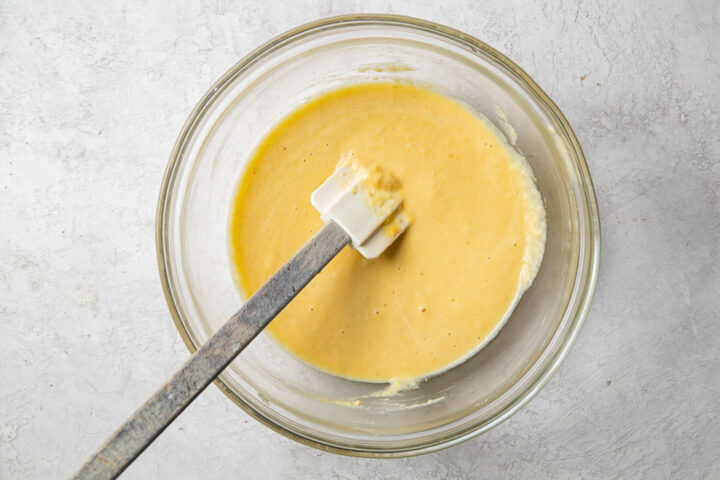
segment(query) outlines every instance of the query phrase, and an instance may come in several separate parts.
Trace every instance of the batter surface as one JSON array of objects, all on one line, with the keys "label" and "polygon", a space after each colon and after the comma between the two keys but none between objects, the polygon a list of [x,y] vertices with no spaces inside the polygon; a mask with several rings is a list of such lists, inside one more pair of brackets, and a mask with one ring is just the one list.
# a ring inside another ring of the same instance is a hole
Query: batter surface
[{"label": "batter surface", "polygon": [[239,284],[245,295],[250,296],[323,225],[319,215],[310,204],[310,194],[333,172],[340,159],[349,157],[369,168],[382,168],[398,180],[404,213],[410,218],[410,228],[376,260],[367,260],[350,248],[344,249],[267,328],[277,341],[292,353],[317,368],[343,377],[374,382],[420,378],[447,368],[469,357],[496,333],[534,277],[541,262],[545,240],[545,212],[529,166],[521,156],[503,142],[496,129],[457,102],[426,89],[406,84],[368,83],[329,92],[303,106],[279,123],[259,146],[239,184],[231,218],[231,250]]}]

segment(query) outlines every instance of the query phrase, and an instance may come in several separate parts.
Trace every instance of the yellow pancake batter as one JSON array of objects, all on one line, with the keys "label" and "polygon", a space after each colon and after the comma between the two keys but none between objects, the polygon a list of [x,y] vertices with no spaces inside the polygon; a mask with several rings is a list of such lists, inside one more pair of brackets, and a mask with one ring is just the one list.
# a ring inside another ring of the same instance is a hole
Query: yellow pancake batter
[{"label": "yellow pancake batter", "polygon": [[505,144],[493,127],[455,101],[417,86],[391,83],[367,83],[329,92],[299,108],[276,126],[258,148],[240,182],[231,219],[231,248],[240,286],[246,295],[252,294],[322,226],[322,221],[310,203],[310,194],[333,172],[340,159],[350,157],[361,165],[383,169],[398,181],[405,214],[410,218],[410,228],[376,260],[367,260],[350,248],[344,249],[268,327],[277,341],[302,360],[324,371],[350,378],[369,381],[410,380],[438,372],[468,357],[495,334],[537,272],[545,246],[545,211],[526,160]]}]

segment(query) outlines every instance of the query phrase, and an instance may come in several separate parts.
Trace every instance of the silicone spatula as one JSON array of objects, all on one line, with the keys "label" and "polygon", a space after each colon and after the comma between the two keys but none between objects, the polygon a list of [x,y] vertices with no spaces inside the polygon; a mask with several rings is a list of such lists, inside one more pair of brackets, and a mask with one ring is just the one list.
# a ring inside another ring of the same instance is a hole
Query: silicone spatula
[{"label": "silicone spatula", "polygon": [[208,341],[197,350],[175,374],[140,407],[120,428],[113,433],[71,478],[78,479],[114,479],[188,406],[269,323],[346,245],[350,244],[366,258],[376,258],[406,230],[408,221],[399,210],[401,200],[398,195],[379,196],[365,186],[366,175],[362,171],[340,166],[311,196],[312,205],[321,213],[325,225],[226,322]]}]

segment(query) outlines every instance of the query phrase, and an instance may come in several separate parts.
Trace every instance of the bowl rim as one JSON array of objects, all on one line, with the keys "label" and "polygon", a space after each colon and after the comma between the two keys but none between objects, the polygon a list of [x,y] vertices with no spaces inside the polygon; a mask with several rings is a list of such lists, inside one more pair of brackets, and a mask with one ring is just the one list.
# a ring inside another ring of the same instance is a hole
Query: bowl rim
[{"label": "bowl rim", "polygon": [[289,429],[257,411],[231,390],[220,376],[212,382],[249,415],[264,425],[288,438],[323,451],[358,457],[406,457],[437,451],[463,442],[490,430],[510,417],[531,400],[546,384],[564,360],[575,341],[588,314],[597,283],[600,257],[601,234],[597,200],[583,151],[568,121],[558,107],[528,74],[507,57],[487,44],[464,32],[433,22],[412,17],[392,14],[350,14],[327,17],[301,25],[271,39],[248,54],[229,69],[212,85],[191,111],[173,147],[162,181],[156,211],[156,253],[162,288],[169,310],[179,334],[191,354],[197,350],[185,325],[175,302],[168,271],[168,257],[166,253],[166,221],[170,192],[188,140],[198,124],[215,100],[235,77],[242,74],[268,55],[290,43],[309,34],[331,27],[335,29],[346,26],[392,26],[417,30],[435,35],[465,48],[474,53],[479,50],[504,66],[519,82],[530,89],[535,98],[561,129],[556,133],[564,138],[573,152],[569,156],[580,175],[579,187],[584,195],[578,201],[584,203],[588,214],[589,233],[583,258],[579,258],[577,277],[585,284],[579,291],[575,309],[567,331],[555,355],[529,387],[493,418],[486,422],[474,424],[451,435],[423,445],[376,449],[333,444]]}]

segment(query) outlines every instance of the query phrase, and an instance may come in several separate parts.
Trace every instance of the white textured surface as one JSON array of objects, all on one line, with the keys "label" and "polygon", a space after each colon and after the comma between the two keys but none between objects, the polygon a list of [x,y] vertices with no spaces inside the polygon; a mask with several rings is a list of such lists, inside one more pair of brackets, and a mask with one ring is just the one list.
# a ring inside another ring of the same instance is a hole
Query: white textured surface
[{"label": "white textured surface", "polygon": [[188,113],[210,84],[238,59],[269,38],[303,22],[325,16],[356,11],[394,12],[427,18],[459,28],[495,46],[525,68],[564,110],[585,149],[598,193],[604,230],[601,276],[591,315],[572,353],[545,389],[524,410],[485,436],[435,454],[400,460],[353,459],[327,454],[296,444],[254,422],[215,388],[208,389],[127,472],[125,478],[505,478],[720,478],[720,257],[720,5],[716,1],[602,2],[531,3],[519,0],[444,2],[365,2],[212,1],[153,2],[99,1],[37,2],[5,0],[0,5],[0,479],[65,478],[187,355],[166,309],[157,274],[154,244],[154,215],[158,188],[171,147]]}]

